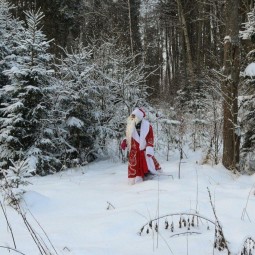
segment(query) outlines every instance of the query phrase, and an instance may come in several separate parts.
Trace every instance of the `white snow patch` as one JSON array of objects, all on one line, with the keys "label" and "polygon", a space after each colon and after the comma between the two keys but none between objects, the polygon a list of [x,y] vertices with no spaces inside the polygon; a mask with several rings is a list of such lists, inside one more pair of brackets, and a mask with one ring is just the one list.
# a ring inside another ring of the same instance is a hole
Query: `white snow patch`
[{"label": "white snow patch", "polygon": [[254,77],[255,75],[255,63],[254,62],[252,63],[250,63],[246,68],[244,72],[246,77],[247,76]]}]

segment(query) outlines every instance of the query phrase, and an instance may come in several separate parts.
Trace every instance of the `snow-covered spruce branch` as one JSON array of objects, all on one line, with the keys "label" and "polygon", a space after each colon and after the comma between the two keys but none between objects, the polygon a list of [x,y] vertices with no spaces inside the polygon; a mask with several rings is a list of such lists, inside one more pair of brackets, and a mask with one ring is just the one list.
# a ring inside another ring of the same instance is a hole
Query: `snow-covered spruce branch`
[{"label": "snow-covered spruce branch", "polygon": [[27,185],[30,183],[24,178],[30,177],[33,175],[32,174],[35,170],[34,168],[33,170],[29,164],[29,160],[27,158],[26,160],[22,160],[14,162],[15,161],[10,160],[10,162],[13,164],[7,170],[3,170],[1,171],[3,175],[6,182],[7,187],[16,188],[17,188],[21,185]]},{"label": "snow-covered spruce branch", "polygon": [[28,159],[20,161],[18,161],[14,162],[10,160],[12,164],[8,169],[1,169],[1,173],[3,177],[1,180],[0,186],[4,192],[3,191],[4,197],[4,198],[7,202],[10,205],[15,208],[17,204],[20,200],[24,192],[25,191],[18,186],[22,185],[26,185],[30,184],[27,180],[26,178],[32,176],[32,173],[36,170],[31,168],[30,164]]}]

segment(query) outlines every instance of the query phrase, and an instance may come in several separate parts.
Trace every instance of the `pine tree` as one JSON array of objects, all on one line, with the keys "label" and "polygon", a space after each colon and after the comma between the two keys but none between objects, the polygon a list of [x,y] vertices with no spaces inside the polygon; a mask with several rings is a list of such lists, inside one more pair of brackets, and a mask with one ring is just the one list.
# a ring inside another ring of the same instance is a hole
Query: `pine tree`
[{"label": "pine tree", "polygon": [[20,33],[24,30],[23,25],[22,27],[23,22],[19,20],[14,18],[10,13],[14,6],[10,4],[5,0],[0,0],[0,60],[1,58],[0,65],[0,88],[7,84],[8,79],[6,75],[3,74],[3,71],[7,69],[12,67],[13,63],[15,60],[15,55],[18,53],[14,51],[14,47],[16,47],[20,38],[19,37]]},{"label": "pine tree", "polygon": [[10,160],[14,161],[30,159],[27,161],[32,164],[34,168],[38,161],[38,157],[42,152],[39,147],[42,142],[42,129],[47,118],[47,100],[46,89],[49,82],[49,78],[53,71],[48,67],[52,57],[47,51],[49,47],[49,43],[40,28],[40,22],[45,15],[39,10],[26,12],[26,20],[27,26],[23,32],[17,34],[19,41],[16,41],[17,45],[14,45],[12,49],[16,54],[12,59],[13,63],[11,68],[4,71],[9,80],[8,84],[4,86],[1,91],[3,93],[5,100],[2,104],[0,123],[0,156],[1,160],[7,169],[10,164]]},{"label": "pine tree", "polygon": [[7,1],[15,5],[15,9],[14,12],[20,19],[25,20],[25,12],[34,8],[41,8],[41,11],[46,15],[42,22],[44,32],[48,38],[54,38],[55,42],[54,44],[51,44],[50,51],[52,53],[57,54],[61,51],[58,45],[65,47],[71,48],[76,38],[80,36],[85,25],[87,14],[85,14],[85,3],[87,6],[87,1],[81,0],[55,0],[51,1],[39,0],[9,0]]}]

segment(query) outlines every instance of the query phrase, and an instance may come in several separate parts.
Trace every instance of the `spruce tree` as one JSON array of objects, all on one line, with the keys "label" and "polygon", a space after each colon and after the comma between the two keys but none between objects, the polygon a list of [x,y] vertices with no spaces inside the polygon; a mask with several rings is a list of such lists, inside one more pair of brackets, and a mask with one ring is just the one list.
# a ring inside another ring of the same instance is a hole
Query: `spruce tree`
[{"label": "spruce tree", "polygon": [[23,30],[24,30],[23,23],[23,22],[19,20],[14,18],[11,14],[11,10],[14,9],[14,6],[10,4],[5,0],[0,0],[0,60],[1,58],[0,65],[0,88],[7,84],[8,79],[6,75],[4,75],[3,71],[7,69],[12,67],[12,66],[15,61],[15,57],[17,53],[16,51],[15,53],[15,48],[19,42],[19,37]]},{"label": "spruce tree", "polygon": [[6,100],[2,104],[0,123],[1,128],[0,131],[0,158],[7,169],[11,161],[26,160],[35,167],[38,163],[38,157],[43,153],[39,146],[43,142],[42,137],[42,129],[47,118],[47,87],[49,83],[49,78],[53,71],[48,67],[52,57],[47,51],[49,47],[49,43],[40,28],[40,23],[44,16],[40,9],[38,11],[29,11],[25,13],[27,26],[24,30],[17,34],[19,41],[16,41],[17,45],[13,45],[12,49],[16,54],[12,58],[13,63],[11,67],[3,72],[8,78],[9,82],[0,90]]}]

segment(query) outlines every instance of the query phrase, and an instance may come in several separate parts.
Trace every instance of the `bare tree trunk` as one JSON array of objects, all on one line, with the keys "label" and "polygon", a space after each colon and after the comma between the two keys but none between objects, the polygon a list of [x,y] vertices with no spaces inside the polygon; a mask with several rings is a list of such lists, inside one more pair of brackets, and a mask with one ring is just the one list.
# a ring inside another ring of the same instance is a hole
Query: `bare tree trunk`
[{"label": "bare tree trunk", "polygon": [[238,94],[239,72],[240,66],[239,23],[239,12],[238,14],[240,0],[226,0],[225,5],[226,29],[226,35],[224,41],[224,71],[225,79],[222,85],[223,97],[224,124],[223,125],[223,165],[228,169],[233,170],[237,169],[239,161],[239,139],[236,133],[237,127],[237,121],[238,105],[237,98]]},{"label": "bare tree trunk", "polygon": [[205,47],[201,47],[202,45],[202,32],[203,8],[203,2],[199,2],[198,5],[198,16],[199,14],[197,25],[197,41],[196,58],[196,69],[197,73],[201,73],[200,72],[202,61],[202,49]]},{"label": "bare tree trunk", "polygon": [[134,56],[134,52],[133,41],[132,28],[131,13],[131,9],[130,0],[128,0],[128,4],[129,18],[129,28],[130,44],[131,52],[132,56]]},{"label": "bare tree trunk", "polygon": [[171,87],[170,89],[171,81],[171,72],[170,65],[169,48],[169,34],[167,26],[165,29],[165,46],[166,62],[166,86],[168,89],[168,93],[171,93]]},{"label": "bare tree trunk", "polygon": [[188,64],[187,62],[188,68],[188,74],[191,81],[192,83],[194,80],[194,73],[192,57],[191,52],[190,42],[188,34],[188,30],[186,21],[183,10],[181,0],[176,0],[177,2],[179,19],[180,21],[184,36],[185,45],[186,47],[187,58]]}]

